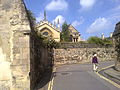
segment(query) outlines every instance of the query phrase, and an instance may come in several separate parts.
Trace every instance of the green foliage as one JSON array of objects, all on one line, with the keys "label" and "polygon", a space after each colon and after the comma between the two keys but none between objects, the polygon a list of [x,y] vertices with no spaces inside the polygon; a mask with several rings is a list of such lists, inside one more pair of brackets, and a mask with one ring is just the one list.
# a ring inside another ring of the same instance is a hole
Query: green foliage
[{"label": "green foliage", "polygon": [[68,29],[69,25],[65,22],[64,23],[62,26],[62,31],[60,35],[60,38],[62,42],[70,42],[70,33]]},{"label": "green foliage", "polygon": [[104,45],[103,44],[102,38],[101,40],[99,37],[90,37],[89,39],[88,37],[88,41],[87,39],[88,43],[92,43],[100,45]]},{"label": "green foliage", "polygon": [[29,18],[32,29],[34,28],[35,30],[36,19],[32,11],[31,10],[27,10],[28,20]]},{"label": "green foliage", "polygon": [[51,48],[55,48],[59,47],[59,43],[54,40],[49,38],[50,37],[45,37],[40,34],[38,34],[38,38],[41,42],[43,46],[44,47]]},{"label": "green foliage", "polygon": [[112,45],[113,44],[112,40],[106,39],[103,40],[104,45]]},{"label": "green foliage", "polygon": [[79,43],[89,43],[86,41],[79,41]]},{"label": "green foliage", "polygon": [[28,16],[30,19],[31,20],[34,22],[36,21],[36,19],[32,11],[31,10],[27,10]]},{"label": "green foliage", "polygon": [[50,48],[55,48],[59,47],[59,43],[57,42],[54,41],[56,40],[50,40],[52,41],[48,40],[46,42],[46,46]]},{"label": "green foliage", "polygon": [[108,39],[106,39],[102,40],[101,38],[97,37],[90,37],[89,39],[88,37],[88,41],[87,39],[88,43],[93,43],[99,45],[112,45],[112,41]]},{"label": "green foliage", "polygon": [[40,41],[44,41],[45,40],[45,36],[44,38],[40,33],[37,33],[37,37]]}]

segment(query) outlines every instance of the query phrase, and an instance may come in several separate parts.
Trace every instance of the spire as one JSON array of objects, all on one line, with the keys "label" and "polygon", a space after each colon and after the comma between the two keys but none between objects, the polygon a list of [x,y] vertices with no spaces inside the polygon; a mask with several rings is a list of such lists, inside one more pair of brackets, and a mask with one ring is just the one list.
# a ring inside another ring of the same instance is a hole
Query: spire
[{"label": "spire", "polygon": [[46,20],[46,10],[44,10],[44,20]]},{"label": "spire", "polygon": [[59,21],[59,17],[57,22],[58,26],[60,24]]},{"label": "spire", "polygon": [[54,28],[56,25],[55,20],[54,22]]},{"label": "spire", "polygon": [[60,26],[59,17],[57,22],[58,26],[60,32]]}]

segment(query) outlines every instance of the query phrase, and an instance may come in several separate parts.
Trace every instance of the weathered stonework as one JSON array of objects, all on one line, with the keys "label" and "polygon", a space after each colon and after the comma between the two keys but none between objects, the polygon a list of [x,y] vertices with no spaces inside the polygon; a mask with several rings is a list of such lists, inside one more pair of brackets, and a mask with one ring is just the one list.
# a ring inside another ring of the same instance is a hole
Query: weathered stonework
[{"label": "weathered stonework", "polygon": [[116,24],[115,30],[113,34],[114,39],[115,49],[117,52],[117,57],[115,63],[115,68],[120,71],[120,22]]},{"label": "weathered stonework", "polygon": [[114,49],[113,47],[111,48],[75,48],[61,49],[57,49],[53,52],[55,53],[54,57],[54,61],[55,65],[70,64],[80,63],[91,62],[91,58],[92,58],[94,52],[96,52],[98,56],[98,60],[101,61],[114,60],[116,58],[116,54]]},{"label": "weathered stonework", "polygon": [[29,17],[26,9],[23,0],[0,0],[0,90],[34,90],[35,86],[36,87],[43,75],[46,71],[51,69],[52,57],[54,56],[51,54],[52,50],[52,49],[45,47],[44,46],[37,35],[37,34],[34,29],[31,21]]},{"label": "weathered stonework", "polygon": [[[0,66],[0,75],[4,76],[4,78],[1,77],[0,80],[0,89],[5,90],[30,90],[30,81],[29,77],[30,67],[30,36],[28,35],[26,35],[26,31],[29,32],[31,31],[30,25],[28,20],[25,6],[22,0],[0,0],[0,50],[1,48],[0,54],[2,55],[0,58],[0,65],[5,66],[3,67]],[[9,76],[7,76],[6,77],[3,71],[9,71],[5,74]],[[3,57],[4,55],[4,59]],[[7,68],[4,68],[5,67]]]}]

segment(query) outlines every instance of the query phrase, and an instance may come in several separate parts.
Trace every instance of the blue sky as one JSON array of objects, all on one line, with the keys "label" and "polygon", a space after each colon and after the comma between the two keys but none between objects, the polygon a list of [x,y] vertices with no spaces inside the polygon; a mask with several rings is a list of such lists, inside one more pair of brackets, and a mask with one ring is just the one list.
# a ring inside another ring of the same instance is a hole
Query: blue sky
[{"label": "blue sky", "polygon": [[61,26],[64,21],[67,21],[68,24],[72,24],[81,34],[81,37],[84,39],[86,39],[90,37],[91,36],[96,36],[101,37],[101,34],[104,33],[104,34],[107,38],[110,34],[110,33],[114,31],[115,25],[116,23],[120,21],[120,0],[24,0],[26,4],[26,7],[32,11],[37,19],[38,22],[43,19],[44,8],[46,10],[47,14],[47,20],[51,22],[55,21],[59,18],[60,20]]}]

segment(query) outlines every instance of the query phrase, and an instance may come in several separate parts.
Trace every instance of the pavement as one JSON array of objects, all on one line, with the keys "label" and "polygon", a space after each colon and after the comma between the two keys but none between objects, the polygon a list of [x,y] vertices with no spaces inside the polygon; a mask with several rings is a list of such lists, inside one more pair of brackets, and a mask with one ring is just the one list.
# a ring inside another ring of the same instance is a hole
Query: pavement
[{"label": "pavement", "polygon": [[102,75],[108,79],[114,82],[114,83],[118,84],[119,88],[120,86],[119,87],[120,83],[120,71],[117,71],[114,66],[113,66],[106,68],[99,71],[98,73]]}]

